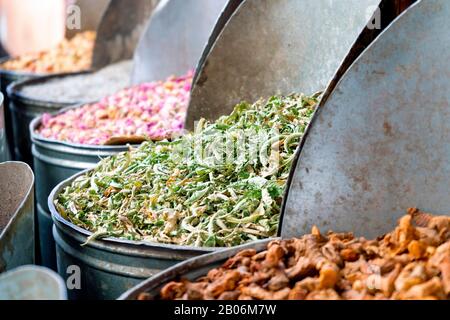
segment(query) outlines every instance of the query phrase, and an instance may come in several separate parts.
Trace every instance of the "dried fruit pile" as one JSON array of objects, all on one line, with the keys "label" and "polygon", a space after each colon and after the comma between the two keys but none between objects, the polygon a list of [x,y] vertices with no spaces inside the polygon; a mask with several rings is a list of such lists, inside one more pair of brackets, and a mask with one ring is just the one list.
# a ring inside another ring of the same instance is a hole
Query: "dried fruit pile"
[{"label": "dried fruit pile", "polygon": [[[450,299],[450,216],[433,216],[420,212],[416,209],[410,209],[407,215],[400,219],[398,227],[392,232],[376,240],[367,240],[363,238],[356,238],[350,233],[329,233],[323,236],[317,228],[313,228],[312,233],[301,238],[271,242],[266,251],[257,253],[253,250],[246,250],[229,259],[219,268],[213,269],[205,276],[194,282],[187,281],[171,282],[164,286],[160,293],[160,299],[223,299],[227,300],[242,299],[307,299],[311,300],[336,299]],[[147,294],[141,294],[139,300],[152,298]]]},{"label": "dried fruit pile", "polygon": [[71,39],[64,39],[59,45],[52,49],[38,53],[26,54],[9,60],[2,64],[0,68],[5,70],[47,74],[45,73],[57,73],[74,72],[88,70],[91,66],[96,33],[92,31],[86,31],[76,35]]},{"label": "dried fruit pile", "polygon": [[47,114],[43,114],[41,126],[37,130],[37,134],[45,138],[85,145],[97,145],[114,144],[118,142],[141,142],[145,140],[161,140],[180,133],[183,129],[187,106],[189,101],[193,72],[190,71],[187,75],[180,77],[171,77],[164,81],[145,83],[121,90],[115,94],[106,97],[96,103],[85,105],[54,116]]},{"label": "dried fruit pile", "polygon": [[222,117],[212,124],[203,119],[198,123],[195,131],[172,141],[145,142],[139,147],[103,160],[95,169],[77,178],[58,195],[55,204],[57,211],[66,219],[77,225],[94,233],[91,238],[110,236],[125,239],[182,245],[215,247],[236,245],[249,241],[273,236],[277,233],[282,198],[296,149],[318,103],[318,95],[310,97],[297,94],[286,97],[277,96],[251,104],[243,103],[237,105],[231,115]]}]

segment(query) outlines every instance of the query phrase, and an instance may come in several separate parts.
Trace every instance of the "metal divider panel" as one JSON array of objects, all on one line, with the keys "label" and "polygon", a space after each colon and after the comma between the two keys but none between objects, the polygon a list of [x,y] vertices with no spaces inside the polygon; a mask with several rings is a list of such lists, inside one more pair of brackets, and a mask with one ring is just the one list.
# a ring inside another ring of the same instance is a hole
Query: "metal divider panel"
[{"label": "metal divider panel", "polygon": [[132,59],[134,53],[139,40],[147,22],[153,10],[160,0],[135,0],[131,1],[119,0],[111,0],[102,18],[97,30],[97,37],[94,52],[92,65],[93,69],[98,69],[110,64],[123,60]]},{"label": "metal divider panel", "polygon": [[235,104],[243,100],[252,101],[278,93],[288,94],[294,91],[298,92],[311,93],[324,89],[362,30],[371,19],[379,4],[380,0],[344,0],[340,1],[318,0],[275,0],[271,1],[245,0],[230,19],[215,43],[198,75],[194,85],[186,123],[188,129],[192,129],[195,121],[202,117],[212,120],[231,112]]},{"label": "metal divider panel", "polygon": [[410,7],[379,36],[354,63],[343,77],[327,100],[323,101],[306,135],[289,188],[282,221],[281,236],[288,237],[296,236],[309,232],[312,226],[316,225],[323,230],[352,231],[356,234],[368,237],[375,237],[392,229],[397,219],[410,207],[418,207],[436,214],[448,214],[450,210],[450,198],[448,194],[448,184],[450,180],[450,124],[450,66],[450,36],[446,31],[450,26],[450,2],[445,0],[423,0]]},{"label": "metal divider panel", "polygon": [[227,4],[227,0],[161,0],[150,20],[140,40],[134,56],[134,68],[131,80],[133,84],[164,79],[172,75],[183,75],[189,70],[195,68],[208,41],[210,35],[222,11]]}]

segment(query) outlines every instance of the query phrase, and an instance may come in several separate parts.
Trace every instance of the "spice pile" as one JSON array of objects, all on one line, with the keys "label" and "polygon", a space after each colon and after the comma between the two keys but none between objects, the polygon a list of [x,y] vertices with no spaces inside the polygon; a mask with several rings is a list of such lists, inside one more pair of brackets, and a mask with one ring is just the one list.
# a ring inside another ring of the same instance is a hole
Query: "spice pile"
[{"label": "spice pile", "polygon": [[36,53],[23,55],[9,60],[2,64],[0,68],[5,70],[29,72],[34,73],[57,73],[74,72],[88,70],[91,66],[96,33],[92,31],[86,31],[76,35],[71,39],[65,39],[56,47],[47,51]]},{"label": "spice pile", "polygon": [[43,101],[49,101],[67,104],[73,104],[88,103],[99,100],[108,95],[111,95],[128,86],[132,67],[132,61],[127,60],[106,67],[96,72],[84,74],[64,76],[48,80],[44,82],[36,83],[24,86],[20,90],[20,94],[28,98]]},{"label": "spice pile", "polygon": [[145,83],[122,90],[113,95],[104,98],[98,102],[73,109],[57,115],[43,114],[42,123],[36,133],[45,138],[87,145],[97,145],[114,144],[125,141],[141,142],[145,140],[161,140],[180,133],[183,129],[187,106],[189,101],[193,72],[181,77],[171,77],[164,81]]},{"label": "spice pile", "polygon": [[203,119],[198,123],[195,132],[169,142],[145,142],[139,148],[102,160],[95,169],[79,177],[59,194],[55,202],[56,208],[62,216],[77,225],[94,233],[90,240],[99,237],[110,236],[125,239],[184,245],[217,247],[238,245],[248,241],[275,236],[278,227],[281,200],[298,144],[312,116],[319,98],[318,94],[311,97],[296,95],[284,97],[274,97],[251,104],[243,103],[237,105],[231,115],[222,117],[212,124]]},{"label": "spice pile", "polygon": [[[272,300],[289,299],[299,300],[376,299],[450,299],[450,216],[433,216],[420,212],[416,209],[410,209],[409,214],[400,219],[399,226],[392,232],[376,240],[367,240],[363,238],[356,238],[350,233],[329,233],[323,236],[317,228],[313,228],[312,233],[299,239],[270,242],[266,251],[257,253],[253,250],[242,251],[227,261],[219,268],[210,270],[207,275],[194,282],[187,281],[171,282],[164,286],[160,292],[160,299],[221,299],[225,300],[246,299],[268,299]],[[144,293],[139,296],[140,300],[151,299],[150,295]]]}]

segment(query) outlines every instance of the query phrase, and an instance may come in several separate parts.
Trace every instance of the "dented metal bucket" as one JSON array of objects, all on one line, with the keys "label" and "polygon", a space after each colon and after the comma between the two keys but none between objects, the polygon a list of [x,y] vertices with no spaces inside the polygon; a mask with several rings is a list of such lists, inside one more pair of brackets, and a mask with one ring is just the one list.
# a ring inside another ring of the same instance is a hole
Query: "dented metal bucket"
[{"label": "dented metal bucket", "polygon": [[136,300],[141,293],[145,293],[149,294],[153,297],[157,297],[161,288],[170,281],[175,281],[181,279],[187,279],[192,281],[204,276],[212,269],[220,266],[227,260],[243,250],[249,249],[253,249],[259,252],[265,250],[269,242],[275,239],[263,240],[223,250],[187,260],[159,273],[136,286],[121,295],[117,300]]},{"label": "dented metal bucket", "polygon": [[24,163],[16,162],[0,163],[0,273],[22,265],[31,264],[35,263],[35,236],[34,232],[35,228],[34,209],[34,176],[30,167]]},{"label": "dented metal bucket", "polygon": [[65,284],[59,275],[49,269],[41,267],[29,265],[20,267],[6,273],[0,275],[0,300],[65,300],[67,296]]},{"label": "dented metal bucket", "polygon": [[447,144],[450,139],[450,68],[448,64],[450,57],[450,39],[446,31],[449,27],[450,2],[443,0],[422,0],[410,7],[377,38],[354,63],[322,104],[307,132],[291,180],[282,223],[282,235],[286,237],[297,236],[307,232],[315,225],[324,230],[353,231],[358,235],[373,237],[392,229],[397,219],[411,206],[436,214],[450,214],[450,198],[448,194],[448,184],[450,180],[450,152]]},{"label": "dented metal bucket", "polygon": [[82,247],[92,233],[85,230],[65,220],[55,208],[54,201],[60,192],[83,172],[58,185],[49,196],[48,203],[54,222],[53,235],[56,243],[57,265],[59,274],[65,279],[68,275],[66,271],[69,266],[75,265],[80,268],[81,280],[81,289],[69,291],[69,299],[116,299],[119,295],[146,279],[184,260],[220,249],[185,247],[144,242],[140,242],[108,238],[90,242]]}]

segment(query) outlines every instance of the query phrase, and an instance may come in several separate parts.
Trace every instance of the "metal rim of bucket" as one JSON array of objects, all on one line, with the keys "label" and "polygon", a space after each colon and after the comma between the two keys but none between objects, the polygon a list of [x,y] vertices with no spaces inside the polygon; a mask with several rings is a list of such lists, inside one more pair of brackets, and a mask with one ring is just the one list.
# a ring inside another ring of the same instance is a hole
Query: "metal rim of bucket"
[{"label": "metal rim of bucket", "polygon": [[55,272],[45,267],[33,265],[27,265],[18,267],[5,273],[0,275],[0,281],[7,279],[21,273],[34,272],[40,273],[51,279],[51,281],[55,282],[57,286],[58,290],[57,296],[58,296],[60,300],[66,300],[67,296],[66,285],[61,277]]},{"label": "metal rim of bucket", "polygon": [[16,100],[20,101],[29,105],[51,109],[57,109],[59,110],[63,107],[71,106],[82,103],[81,101],[69,102],[57,102],[46,100],[38,99],[28,96],[20,91],[25,87],[38,84],[47,82],[48,81],[56,79],[74,76],[91,74],[95,71],[91,70],[84,71],[72,73],[58,73],[35,77],[29,79],[21,80],[16,81],[12,83],[7,87],[7,91],[8,97],[12,100]]},{"label": "metal rim of bucket", "polygon": [[144,281],[122,294],[117,300],[135,300],[140,293],[148,292],[153,294],[155,296],[156,291],[170,281],[181,277],[188,273],[197,269],[204,268],[212,269],[219,264],[221,264],[241,251],[249,249],[254,249],[258,252],[265,250],[270,242],[280,238],[272,238],[270,239],[264,239],[234,247],[188,259],[171,267]]},{"label": "metal rim of bucket", "polygon": [[[192,252],[200,254],[208,253],[223,250],[225,247],[213,247],[215,248],[205,247],[183,246],[153,242],[143,241],[135,241],[109,237],[100,239],[91,242],[86,246],[90,246],[98,248],[102,250],[113,252],[120,252],[120,246],[125,246],[139,248],[175,250],[183,252]],[[81,243],[86,242],[87,238],[93,235],[93,233],[74,224],[62,217],[56,209],[54,202],[56,197],[64,188],[72,183],[78,177],[92,171],[92,169],[87,169],[59,183],[52,191],[48,198],[48,206],[53,220],[60,230],[67,232],[73,231],[76,233],[70,235],[76,236]],[[141,251],[136,251],[136,255],[141,256],[146,256],[147,254]]]},{"label": "metal rim of bucket", "polygon": [[0,240],[3,236],[13,223],[15,223],[17,218],[17,212],[25,205],[29,198],[31,193],[32,193],[34,188],[35,178],[34,174],[30,166],[27,164],[23,162],[15,161],[8,161],[6,162],[0,163],[0,169],[2,166],[15,165],[19,165],[25,168],[31,175],[31,181],[27,190],[22,200],[17,208],[17,210],[12,214],[11,218],[6,225],[0,234]]}]

